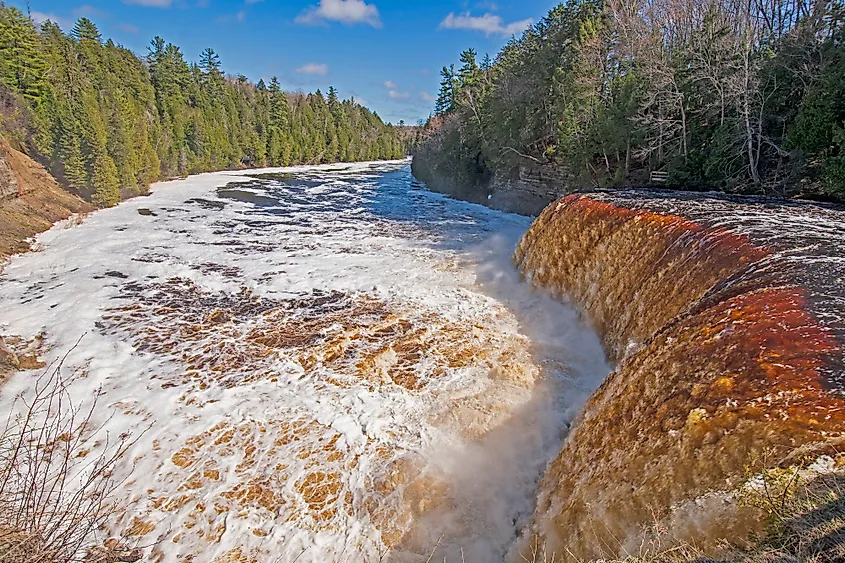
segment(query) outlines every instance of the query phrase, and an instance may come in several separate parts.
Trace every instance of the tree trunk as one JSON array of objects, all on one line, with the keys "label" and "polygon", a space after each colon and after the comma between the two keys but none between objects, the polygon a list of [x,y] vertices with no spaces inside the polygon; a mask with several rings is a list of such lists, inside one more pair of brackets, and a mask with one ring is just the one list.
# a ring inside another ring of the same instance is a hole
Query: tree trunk
[{"label": "tree trunk", "polygon": [[754,137],[751,122],[751,109],[750,96],[751,78],[750,59],[751,43],[749,38],[746,43],[746,47],[744,55],[744,74],[743,110],[746,133],[746,143],[749,171],[752,180],[755,186],[759,186],[760,182],[754,150]]}]

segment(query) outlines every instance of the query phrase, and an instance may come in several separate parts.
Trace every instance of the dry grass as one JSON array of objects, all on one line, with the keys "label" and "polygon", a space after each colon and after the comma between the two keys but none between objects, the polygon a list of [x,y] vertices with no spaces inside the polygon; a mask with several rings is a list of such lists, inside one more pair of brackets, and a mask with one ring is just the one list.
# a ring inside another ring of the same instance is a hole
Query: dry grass
[{"label": "dry grass", "polygon": [[60,563],[82,561],[89,563],[111,563],[119,561],[137,561],[142,555],[140,550],[127,548],[120,540],[97,541],[97,535],[108,519],[119,507],[112,494],[120,483],[113,475],[114,468],[138,438],[125,434],[112,441],[108,438],[94,441],[102,433],[91,423],[97,406],[96,400],[85,410],[71,401],[60,362],[37,378],[32,393],[17,398],[0,436],[0,563]]},{"label": "dry grass", "polygon": [[768,452],[764,461],[771,469],[754,474],[749,470],[745,484],[730,495],[734,503],[764,521],[763,533],[750,537],[740,546],[723,540],[715,544],[710,540],[699,545],[679,538],[664,518],[652,512],[651,523],[640,531],[642,540],[636,548],[626,550],[621,543],[604,546],[601,555],[595,558],[584,558],[567,551],[554,551],[543,537],[535,534],[524,539],[508,561],[518,561],[526,563],[583,563],[589,561],[611,563],[845,563],[845,456],[800,459],[799,465],[783,468],[770,461]]},{"label": "dry grass", "polygon": [[763,511],[767,522],[766,534],[760,540],[758,549],[745,559],[749,561],[762,561],[773,554],[809,562],[845,561],[845,469],[837,468],[833,458],[823,457],[817,462],[828,466],[826,471],[805,471],[795,468],[769,470],[754,478],[746,487],[740,500]]}]

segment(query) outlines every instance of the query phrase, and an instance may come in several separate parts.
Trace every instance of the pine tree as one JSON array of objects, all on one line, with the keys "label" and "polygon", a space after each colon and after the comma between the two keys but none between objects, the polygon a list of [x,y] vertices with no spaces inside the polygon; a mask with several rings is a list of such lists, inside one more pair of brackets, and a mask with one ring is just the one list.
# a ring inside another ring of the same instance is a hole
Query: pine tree
[{"label": "pine tree", "polygon": [[96,25],[89,19],[85,17],[81,17],[76,23],[71,32],[71,36],[80,41],[87,40],[98,43],[102,43],[102,37]]},{"label": "pine tree", "polygon": [[199,67],[206,75],[220,75],[221,62],[218,54],[212,48],[207,48],[200,54]]},{"label": "pine tree", "polygon": [[268,85],[261,81],[254,85],[243,75],[230,79],[223,75],[219,56],[211,49],[204,50],[197,65],[187,62],[179,48],[160,37],[153,38],[143,61],[126,49],[102,37],[94,22],[82,17],[67,35],[54,23],[45,21],[40,30],[21,11],[0,4],[0,83],[31,109],[30,138],[54,174],[70,188],[102,206],[115,204],[122,194],[144,193],[150,183],[164,177],[236,167],[330,161],[338,159],[387,158],[395,149],[395,132],[364,108],[350,100],[341,101],[334,87],[329,90],[328,99],[319,92],[307,96],[284,93],[276,77]]},{"label": "pine tree", "polygon": [[15,8],[4,8],[0,2],[0,82],[14,92],[19,93],[36,102],[42,101],[45,87],[43,77],[47,64],[39,47],[39,38],[30,20],[25,15]]},{"label": "pine tree", "polygon": [[339,101],[337,91],[334,86],[330,86],[328,92],[327,101],[330,107],[336,107],[339,105]]},{"label": "pine tree", "polygon": [[450,111],[454,105],[455,83],[455,75],[454,64],[448,67],[444,66],[441,71],[441,77],[440,90],[436,101],[435,112],[438,116]]},{"label": "pine tree", "polygon": [[108,156],[101,156],[96,158],[92,166],[91,177],[91,182],[94,192],[91,199],[94,204],[103,207],[108,207],[117,204],[121,198],[119,188],[119,182],[117,169],[113,160]]}]

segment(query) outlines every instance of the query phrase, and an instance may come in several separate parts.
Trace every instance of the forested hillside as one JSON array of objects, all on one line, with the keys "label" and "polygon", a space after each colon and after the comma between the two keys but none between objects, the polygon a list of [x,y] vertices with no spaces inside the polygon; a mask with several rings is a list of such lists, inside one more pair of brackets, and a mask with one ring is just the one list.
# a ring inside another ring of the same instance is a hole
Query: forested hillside
[{"label": "forested hillside", "polygon": [[458,66],[444,67],[436,114],[429,120],[420,154],[425,165],[458,183],[482,185],[494,176],[516,177],[520,166],[549,166],[566,177],[566,189],[647,185],[659,171],[669,175],[666,184],[677,187],[787,196],[798,194],[845,199],[845,50],[843,46],[843,6],[841,1],[771,0],[573,0],[552,9],[548,15],[518,38],[512,39],[495,58],[478,62],[475,51],[465,50]]},{"label": "forested hillside", "polygon": [[406,152],[396,129],[353,100],[340,100],[333,87],[328,93],[292,94],[281,90],[277,79],[252,85],[245,76],[230,77],[223,74],[219,57],[211,48],[202,53],[198,63],[188,62],[179,48],[156,36],[144,58],[109,40],[104,41],[94,23],[82,17],[68,34],[48,20],[38,29],[27,15],[0,2],[0,133],[41,160],[63,184],[101,206],[113,205],[123,197],[143,193],[157,179],[231,168],[401,158]]}]

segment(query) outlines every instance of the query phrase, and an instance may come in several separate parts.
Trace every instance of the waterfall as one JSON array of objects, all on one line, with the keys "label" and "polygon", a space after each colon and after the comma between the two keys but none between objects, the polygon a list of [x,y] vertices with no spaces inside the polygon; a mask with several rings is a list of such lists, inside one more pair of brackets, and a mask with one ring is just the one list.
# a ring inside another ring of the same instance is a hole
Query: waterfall
[{"label": "waterfall", "polygon": [[661,192],[620,192],[572,195],[548,206],[520,241],[514,259],[528,280],[571,302],[594,324],[617,367],[590,400],[542,481],[533,532],[525,543],[542,543],[549,552],[587,558],[635,554],[655,523],[669,528],[674,539],[712,545],[719,540],[743,540],[761,524],[756,514],[732,501],[730,493],[754,471],[773,465],[794,463],[842,448],[845,423],[842,377],[843,289],[844,264],[838,253],[845,235],[842,211],[814,205],[772,205],[769,201]]}]

